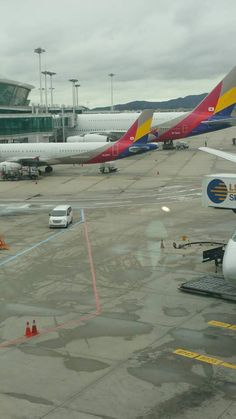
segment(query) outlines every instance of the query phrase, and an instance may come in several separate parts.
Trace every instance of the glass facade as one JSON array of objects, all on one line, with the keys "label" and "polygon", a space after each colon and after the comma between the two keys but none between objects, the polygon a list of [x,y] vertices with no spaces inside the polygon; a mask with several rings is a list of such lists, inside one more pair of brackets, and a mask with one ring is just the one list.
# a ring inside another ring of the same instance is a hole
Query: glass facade
[{"label": "glass facade", "polygon": [[44,116],[45,117],[34,117],[24,116],[26,117],[20,116],[22,117],[6,117],[0,118],[0,136],[8,135],[12,135],[11,136],[30,133],[36,133],[51,132],[53,129],[53,121],[52,117],[48,117]]},{"label": "glass facade", "polygon": [[14,84],[0,82],[0,106],[27,106],[28,102],[27,98],[30,91],[31,90],[26,88],[26,87],[14,85]]}]

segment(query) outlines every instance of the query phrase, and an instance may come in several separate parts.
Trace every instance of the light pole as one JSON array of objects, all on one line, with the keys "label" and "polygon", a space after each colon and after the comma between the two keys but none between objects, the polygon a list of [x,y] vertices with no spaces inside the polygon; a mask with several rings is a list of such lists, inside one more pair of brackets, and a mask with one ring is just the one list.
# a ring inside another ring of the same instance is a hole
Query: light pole
[{"label": "light pole", "polygon": [[65,128],[64,113],[64,105],[61,106],[62,120],[62,130],[63,142],[65,142]]},{"label": "light pole", "polygon": [[48,113],[48,108],[47,93],[47,79],[48,71],[44,70],[46,71],[42,71],[42,75],[43,73],[45,77],[45,112]]},{"label": "light pole", "polygon": [[40,99],[40,104],[42,107],[42,87],[41,70],[41,54],[44,52],[46,52],[43,48],[39,47],[35,49],[34,48],[34,52],[38,54],[39,60],[39,77]]},{"label": "light pole", "polygon": [[112,113],[114,109],[113,102],[113,77],[116,75],[113,73],[109,73],[109,77],[111,78],[111,111]]},{"label": "light pole", "polygon": [[76,92],[76,105],[78,108],[78,88],[82,85],[78,84],[75,84]]},{"label": "light pole", "polygon": [[73,110],[73,124],[75,127],[75,83],[79,82],[78,81],[78,79],[72,78],[74,79],[69,79],[69,80],[72,84],[72,94]]},{"label": "light pole", "polygon": [[54,72],[48,71],[47,73],[50,77],[50,82],[51,98],[51,106],[53,106],[53,93],[52,80],[52,76],[56,75],[56,73]]}]

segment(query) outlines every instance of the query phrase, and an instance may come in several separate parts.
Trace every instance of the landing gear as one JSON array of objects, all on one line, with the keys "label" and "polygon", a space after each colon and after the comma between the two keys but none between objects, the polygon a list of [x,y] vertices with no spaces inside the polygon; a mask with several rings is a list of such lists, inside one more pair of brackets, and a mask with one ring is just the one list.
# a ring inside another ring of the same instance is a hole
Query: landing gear
[{"label": "landing gear", "polygon": [[51,173],[53,170],[54,169],[50,166],[46,166],[45,169],[45,173]]},{"label": "landing gear", "polygon": [[107,173],[116,172],[118,170],[116,166],[112,163],[106,162],[108,163],[101,163],[99,169],[100,173],[104,173],[103,174]]},{"label": "landing gear", "polygon": [[164,140],[163,145],[163,150],[173,150],[174,148],[173,140]]}]

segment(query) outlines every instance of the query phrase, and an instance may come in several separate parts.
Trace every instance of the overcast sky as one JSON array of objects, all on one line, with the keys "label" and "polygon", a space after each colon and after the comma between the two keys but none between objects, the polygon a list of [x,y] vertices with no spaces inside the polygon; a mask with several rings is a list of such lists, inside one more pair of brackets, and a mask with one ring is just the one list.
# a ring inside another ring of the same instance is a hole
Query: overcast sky
[{"label": "overcast sky", "polygon": [[124,103],[135,100],[159,101],[210,91],[236,63],[236,0],[76,0],[0,0],[1,19],[0,32],[1,67],[0,73],[6,77],[25,83],[33,84],[35,88],[30,95],[32,102],[39,103],[39,83],[38,56],[33,50],[39,46],[47,50],[42,56],[42,69],[57,72],[53,79],[54,88],[54,102],[60,104],[72,104],[71,83],[67,80],[76,77],[81,85],[79,89],[79,104],[90,107],[110,105],[110,80],[109,73],[114,73],[114,103]]}]

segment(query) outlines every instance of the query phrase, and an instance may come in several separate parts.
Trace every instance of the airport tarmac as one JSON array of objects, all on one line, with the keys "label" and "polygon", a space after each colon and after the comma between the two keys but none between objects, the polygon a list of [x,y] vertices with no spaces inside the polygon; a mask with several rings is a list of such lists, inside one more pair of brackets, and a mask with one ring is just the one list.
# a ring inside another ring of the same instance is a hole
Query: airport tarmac
[{"label": "airport tarmac", "polygon": [[[201,264],[201,255],[205,247],[193,246],[185,250],[174,249],[173,242],[179,243],[184,235],[189,241],[208,240],[226,242],[236,226],[236,215],[230,211],[218,211],[201,206],[201,181],[205,174],[236,171],[234,164],[199,151],[196,147],[204,145],[206,137],[197,137],[189,141],[190,149],[182,151],[157,151],[117,162],[119,172],[106,175],[99,174],[97,166],[55,166],[53,174],[42,177],[38,182],[30,181],[0,182],[0,196],[1,234],[11,249],[0,251],[1,284],[0,303],[0,416],[5,419],[45,418],[50,419],[151,419],[168,418],[195,419],[204,418],[233,419],[236,415],[236,304],[217,299],[182,293],[177,289],[181,283],[215,271],[214,264]],[[74,224],[67,229],[53,230],[48,228],[48,212],[59,203],[70,203],[74,210]],[[235,128],[206,136],[208,145],[236,152],[236,147],[232,145]],[[39,334],[28,338],[24,336],[26,323],[35,320]],[[162,211],[164,206],[169,208],[170,212]]]}]

